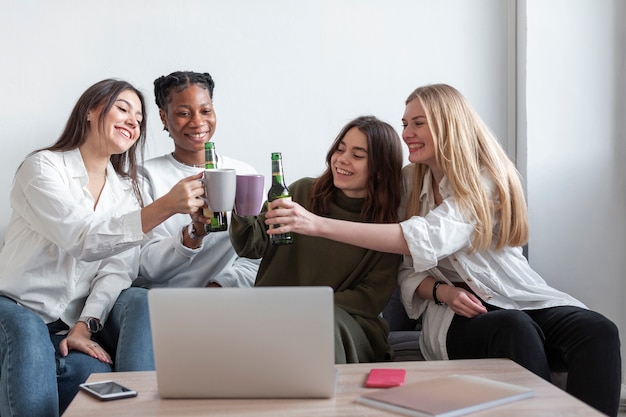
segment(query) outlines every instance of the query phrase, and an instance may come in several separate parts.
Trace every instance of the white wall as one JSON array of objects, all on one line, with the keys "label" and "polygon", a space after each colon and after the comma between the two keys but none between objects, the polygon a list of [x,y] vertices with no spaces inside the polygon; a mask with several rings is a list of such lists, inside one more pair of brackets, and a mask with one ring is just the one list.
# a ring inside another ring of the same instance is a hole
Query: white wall
[{"label": "white wall", "polygon": [[[229,1],[207,0],[114,0],[104,3],[76,0],[29,0],[21,2],[0,0],[0,80],[2,95],[0,110],[4,138],[0,161],[4,174],[0,179],[0,196],[8,196],[14,170],[28,152],[55,142],[77,97],[91,84],[108,76],[126,79],[144,91],[149,102],[149,157],[172,151],[171,140],[162,132],[152,91],[153,79],[176,70],[210,71],[216,81],[215,100],[218,124],[214,140],[219,152],[248,161],[260,172],[270,176],[270,151],[283,151],[287,182],[323,172],[326,150],[344,123],[361,114],[373,114],[399,128],[405,99],[416,86],[442,81],[456,86],[470,98],[487,121],[500,136],[507,140],[511,95],[507,87],[513,66],[507,53],[507,21],[512,1],[490,0],[393,0],[382,2],[375,0],[237,0]],[[8,199],[0,199],[0,236],[4,231],[10,215]]]},{"label": "white wall", "polygon": [[[71,0],[0,0],[0,65],[2,144],[0,165],[0,237],[11,215],[8,198],[13,172],[28,151],[54,143],[77,97],[91,84],[108,76],[126,79],[144,91],[150,103],[148,158],[171,151],[171,141],[161,130],[153,100],[152,83],[155,78],[176,70],[209,71],[216,79],[215,104],[219,122],[214,140],[220,152],[248,161],[262,173],[270,175],[269,152],[284,152],[287,182],[321,173],[326,150],[343,124],[360,114],[373,114],[399,127],[405,97],[419,84],[447,82],[462,90],[509,150],[514,150],[516,128],[521,137],[518,159],[527,181],[531,228],[530,257],[532,265],[554,285],[574,295],[617,322],[626,335],[624,319],[625,224],[624,143],[624,4],[619,0],[386,0],[231,0],[113,0],[106,2]],[[516,96],[515,6],[521,10],[519,69]]]},{"label": "white wall", "polygon": [[608,316],[620,327],[622,340],[626,340],[625,282],[626,260],[626,160],[625,100],[626,3],[620,0],[527,0],[527,53],[525,89],[527,126],[527,184],[531,234],[529,252],[530,264],[552,284],[579,298],[590,307]]}]

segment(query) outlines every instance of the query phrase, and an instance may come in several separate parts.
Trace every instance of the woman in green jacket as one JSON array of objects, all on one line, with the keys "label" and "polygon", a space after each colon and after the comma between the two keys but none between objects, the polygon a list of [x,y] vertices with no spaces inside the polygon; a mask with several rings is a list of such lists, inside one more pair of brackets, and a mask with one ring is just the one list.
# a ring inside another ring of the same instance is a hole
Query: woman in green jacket
[{"label": "woman in green jacket", "polygon": [[[255,286],[329,286],[334,289],[335,314],[335,363],[349,363],[391,360],[392,351],[387,339],[388,327],[380,317],[380,313],[390,298],[395,285],[401,256],[361,248],[321,238],[296,235],[292,245],[272,245],[266,232],[264,211],[257,217],[242,217],[233,212],[230,233],[232,243],[239,256],[263,258],[256,279]],[[362,116],[351,121],[342,129],[327,154],[325,172],[318,178],[302,178],[289,186],[292,199],[318,215],[339,219],[372,223],[392,223],[398,221],[398,208],[401,197],[402,148],[399,136],[390,125],[372,116]]]}]

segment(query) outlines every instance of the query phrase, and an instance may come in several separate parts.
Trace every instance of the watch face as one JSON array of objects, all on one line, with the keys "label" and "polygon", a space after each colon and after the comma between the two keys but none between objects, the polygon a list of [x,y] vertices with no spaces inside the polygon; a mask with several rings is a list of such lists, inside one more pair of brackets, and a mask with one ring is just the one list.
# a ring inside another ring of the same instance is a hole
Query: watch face
[{"label": "watch face", "polygon": [[87,325],[89,329],[92,333],[98,332],[100,329],[99,321],[95,319],[91,318],[88,320],[87,321]]}]

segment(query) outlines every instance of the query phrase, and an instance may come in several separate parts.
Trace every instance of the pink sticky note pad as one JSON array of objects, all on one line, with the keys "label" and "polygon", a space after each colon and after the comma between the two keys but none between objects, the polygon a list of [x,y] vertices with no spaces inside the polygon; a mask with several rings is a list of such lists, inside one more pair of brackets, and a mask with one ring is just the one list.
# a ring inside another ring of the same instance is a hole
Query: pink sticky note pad
[{"label": "pink sticky note pad", "polygon": [[368,388],[386,388],[403,385],[406,374],[406,369],[382,368],[372,368],[368,376],[364,385]]}]

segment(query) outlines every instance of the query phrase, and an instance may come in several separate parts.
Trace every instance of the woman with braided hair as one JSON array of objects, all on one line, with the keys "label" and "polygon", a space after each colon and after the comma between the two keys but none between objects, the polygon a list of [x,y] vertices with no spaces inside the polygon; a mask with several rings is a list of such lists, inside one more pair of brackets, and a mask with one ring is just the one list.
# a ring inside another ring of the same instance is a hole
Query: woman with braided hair
[{"label": "woman with braided hair", "polygon": [[[153,230],[153,238],[142,246],[139,276],[135,284],[148,288],[169,286],[174,287],[248,287],[253,285],[259,261],[238,257],[232,246],[227,232],[207,232],[204,227],[208,220],[199,209],[190,215],[174,215]],[[183,177],[201,176],[205,166],[205,143],[211,141],[215,132],[217,122],[213,101],[214,82],[210,74],[185,71],[178,71],[154,80],[154,93],[163,127],[173,142],[174,148],[173,152],[146,161],[141,172],[143,176],[143,196],[147,203],[157,200]],[[217,153],[217,168],[234,168],[238,174],[256,174],[255,170],[249,164]]]}]

